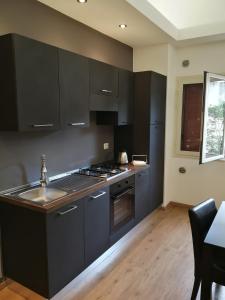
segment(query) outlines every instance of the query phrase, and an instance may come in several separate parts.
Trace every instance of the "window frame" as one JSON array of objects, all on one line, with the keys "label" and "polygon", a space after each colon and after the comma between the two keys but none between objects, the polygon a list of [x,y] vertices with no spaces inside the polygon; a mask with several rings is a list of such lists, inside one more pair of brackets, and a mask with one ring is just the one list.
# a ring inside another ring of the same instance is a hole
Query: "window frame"
[{"label": "window frame", "polygon": [[[206,146],[205,139],[204,141],[204,136],[206,136],[207,126],[205,125],[205,121],[207,121],[206,113],[206,109],[208,112],[208,100],[207,96],[209,92],[209,86],[207,85],[207,81],[208,81],[210,77],[212,77],[225,80],[224,79],[225,75],[212,73],[213,72],[204,72],[204,82],[203,101],[202,120],[202,125],[201,140],[200,151],[199,164],[203,164],[214,161],[225,161],[225,125],[223,131],[224,133],[223,138],[224,136],[223,143],[223,154],[212,156],[214,157],[206,158],[203,154],[204,151],[205,153]],[[224,115],[224,119],[225,121],[225,117]]]}]

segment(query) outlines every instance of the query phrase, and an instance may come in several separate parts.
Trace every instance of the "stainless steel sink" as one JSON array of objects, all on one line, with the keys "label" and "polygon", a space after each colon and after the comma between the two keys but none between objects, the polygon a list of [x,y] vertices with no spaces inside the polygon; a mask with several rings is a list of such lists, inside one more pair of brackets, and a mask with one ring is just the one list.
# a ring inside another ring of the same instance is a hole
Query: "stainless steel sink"
[{"label": "stainless steel sink", "polygon": [[67,195],[67,192],[57,189],[53,188],[43,187],[38,187],[21,193],[17,195],[20,197],[20,198],[34,202],[42,203],[46,203],[57,199],[66,195]]}]

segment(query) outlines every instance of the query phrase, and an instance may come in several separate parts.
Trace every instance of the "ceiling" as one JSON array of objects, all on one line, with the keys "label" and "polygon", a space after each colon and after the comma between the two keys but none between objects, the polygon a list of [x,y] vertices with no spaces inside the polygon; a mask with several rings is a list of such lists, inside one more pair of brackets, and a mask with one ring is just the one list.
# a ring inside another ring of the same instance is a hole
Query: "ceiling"
[{"label": "ceiling", "polygon": [[[75,0],[37,0],[40,2],[68,16],[93,28],[132,47],[140,47],[157,44],[166,43],[173,43],[179,45],[207,42],[215,40],[225,40],[225,0],[130,0],[89,0],[84,4],[80,4]],[[123,23],[127,24],[127,28],[123,31],[118,25]]]},{"label": "ceiling", "polygon": [[187,0],[147,0],[152,5],[166,18],[179,30],[180,29],[205,25],[220,23],[225,21],[225,0]]},{"label": "ceiling", "polygon": [[[155,44],[168,42],[172,39],[164,32],[155,25],[146,17],[124,0],[90,0],[85,4],[80,4],[75,0],[37,0],[47,5],[64,14],[89,26],[132,47],[138,47]],[[123,30],[117,26],[123,22],[129,26],[124,30]]]},{"label": "ceiling", "polygon": [[134,7],[165,32],[175,39],[175,41],[183,41],[189,39],[206,38],[207,42],[210,38],[214,39],[216,35],[218,39],[224,39],[225,29],[225,0],[151,0],[126,0]]}]

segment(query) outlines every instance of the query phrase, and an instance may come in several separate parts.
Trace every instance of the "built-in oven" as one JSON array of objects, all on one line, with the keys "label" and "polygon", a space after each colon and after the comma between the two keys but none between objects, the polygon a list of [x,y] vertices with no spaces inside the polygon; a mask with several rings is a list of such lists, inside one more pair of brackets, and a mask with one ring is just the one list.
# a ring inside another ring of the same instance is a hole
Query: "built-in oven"
[{"label": "built-in oven", "polygon": [[114,237],[114,242],[126,231],[126,227],[129,231],[129,225],[134,221],[135,213],[135,181],[134,174],[125,179],[119,181],[119,182],[115,183],[110,186],[111,213],[111,236]]}]

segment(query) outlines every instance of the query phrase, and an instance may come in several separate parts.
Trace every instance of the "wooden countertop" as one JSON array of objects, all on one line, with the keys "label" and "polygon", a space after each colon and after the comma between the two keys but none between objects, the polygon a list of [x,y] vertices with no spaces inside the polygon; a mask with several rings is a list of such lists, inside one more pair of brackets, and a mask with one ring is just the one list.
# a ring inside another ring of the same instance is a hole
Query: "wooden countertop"
[{"label": "wooden countertop", "polygon": [[129,165],[128,167],[130,172],[126,172],[126,173],[107,181],[107,180],[101,182],[91,186],[92,187],[76,192],[72,192],[63,197],[57,199],[48,203],[49,204],[43,205],[36,204],[33,202],[28,200],[24,200],[16,196],[8,195],[1,195],[0,198],[0,202],[3,202],[18,206],[25,207],[32,210],[38,211],[44,213],[49,213],[62,207],[65,205],[69,204],[74,201],[82,198],[91,194],[100,189],[108,186],[121,180],[133,175],[150,167],[149,165],[141,166],[137,166]]}]

